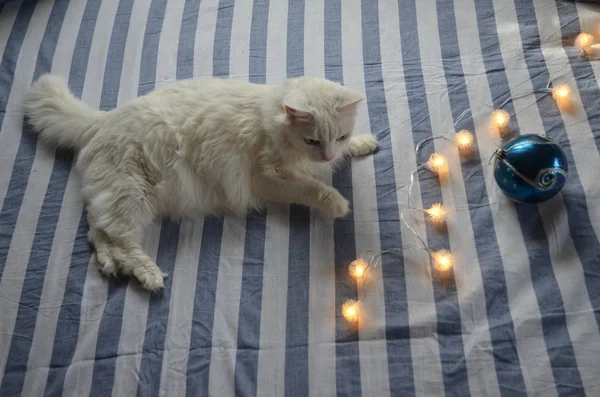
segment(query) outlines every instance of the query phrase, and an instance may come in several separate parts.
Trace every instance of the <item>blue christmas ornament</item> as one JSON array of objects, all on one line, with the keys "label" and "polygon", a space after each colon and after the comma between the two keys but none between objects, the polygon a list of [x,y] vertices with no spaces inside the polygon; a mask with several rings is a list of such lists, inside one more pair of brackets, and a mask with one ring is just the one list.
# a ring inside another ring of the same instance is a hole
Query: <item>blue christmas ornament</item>
[{"label": "blue christmas ornament", "polygon": [[495,153],[494,177],[498,185],[505,195],[515,201],[525,203],[540,203],[553,197],[562,189],[566,182],[568,169],[567,159],[561,147],[554,141],[548,138],[532,134],[519,136],[506,143],[499,149]]}]

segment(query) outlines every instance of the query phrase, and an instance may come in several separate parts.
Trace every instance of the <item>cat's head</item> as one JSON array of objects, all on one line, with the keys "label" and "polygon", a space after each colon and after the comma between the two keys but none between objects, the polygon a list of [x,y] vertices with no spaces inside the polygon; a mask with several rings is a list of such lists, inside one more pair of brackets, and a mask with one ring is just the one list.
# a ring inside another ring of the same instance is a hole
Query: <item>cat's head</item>
[{"label": "cat's head", "polygon": [[341,157],[347,148],[354,128],[357,105],[365,99],[363,95],[328,80],[306,77],[288,80],[284,86],[282,106],[284,111],[287,139],[296,148],[306,153],[311,160],[317,162],[331,162]]}]

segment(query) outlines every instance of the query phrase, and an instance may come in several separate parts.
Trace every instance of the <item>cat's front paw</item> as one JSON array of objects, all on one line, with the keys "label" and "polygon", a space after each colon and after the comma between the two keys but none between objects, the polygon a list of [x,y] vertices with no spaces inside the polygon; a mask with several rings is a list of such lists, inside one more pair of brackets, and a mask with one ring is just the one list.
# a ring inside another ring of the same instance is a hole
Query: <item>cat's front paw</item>
[{"label": "cat's front paw", "polygon": [[328,215],[335,218],[343,217],[348,213],[349,209],[349,201],[344,198],[338,191],[332,188],[319,192],[319,197],[318,197],[321,209]]},{"label": "cat's front paw", "polygon": [[359,157],[367,155],[375,152],[377,148],[377,138],[372,135],[360,135],[351,138],[349,145],[349,152],[351,156],[355,157]]}]

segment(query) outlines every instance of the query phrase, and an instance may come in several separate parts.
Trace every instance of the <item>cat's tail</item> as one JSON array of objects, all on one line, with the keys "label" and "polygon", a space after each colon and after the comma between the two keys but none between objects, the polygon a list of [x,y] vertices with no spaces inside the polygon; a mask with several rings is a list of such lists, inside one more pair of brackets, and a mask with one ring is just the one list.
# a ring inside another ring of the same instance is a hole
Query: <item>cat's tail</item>
[{"label": "cat's tail", "polygon": [[80,150],[89,142],[98,130],[106,113],[89,108],[73,96],[62,79],[51,75],[42,75],[25,95],[24,110],[29,122],[36,132],[40,133],[42,139],[58,147]]}]

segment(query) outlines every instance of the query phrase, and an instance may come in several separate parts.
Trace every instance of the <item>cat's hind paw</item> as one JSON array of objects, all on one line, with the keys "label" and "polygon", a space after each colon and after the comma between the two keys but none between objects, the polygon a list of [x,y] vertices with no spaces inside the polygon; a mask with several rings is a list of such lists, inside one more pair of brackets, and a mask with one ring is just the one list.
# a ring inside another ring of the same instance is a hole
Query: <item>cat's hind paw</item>
[{"label": "cat's hind paw", "polygon": [[159,269],[157,265],[152,262],[150,262],[145,264],[147,266],[139,267],[135,268],[133,272],[135,277],[137,278],[143,288],[149,291],[158,291],[164,287],[164,280],[165,274]]}]

